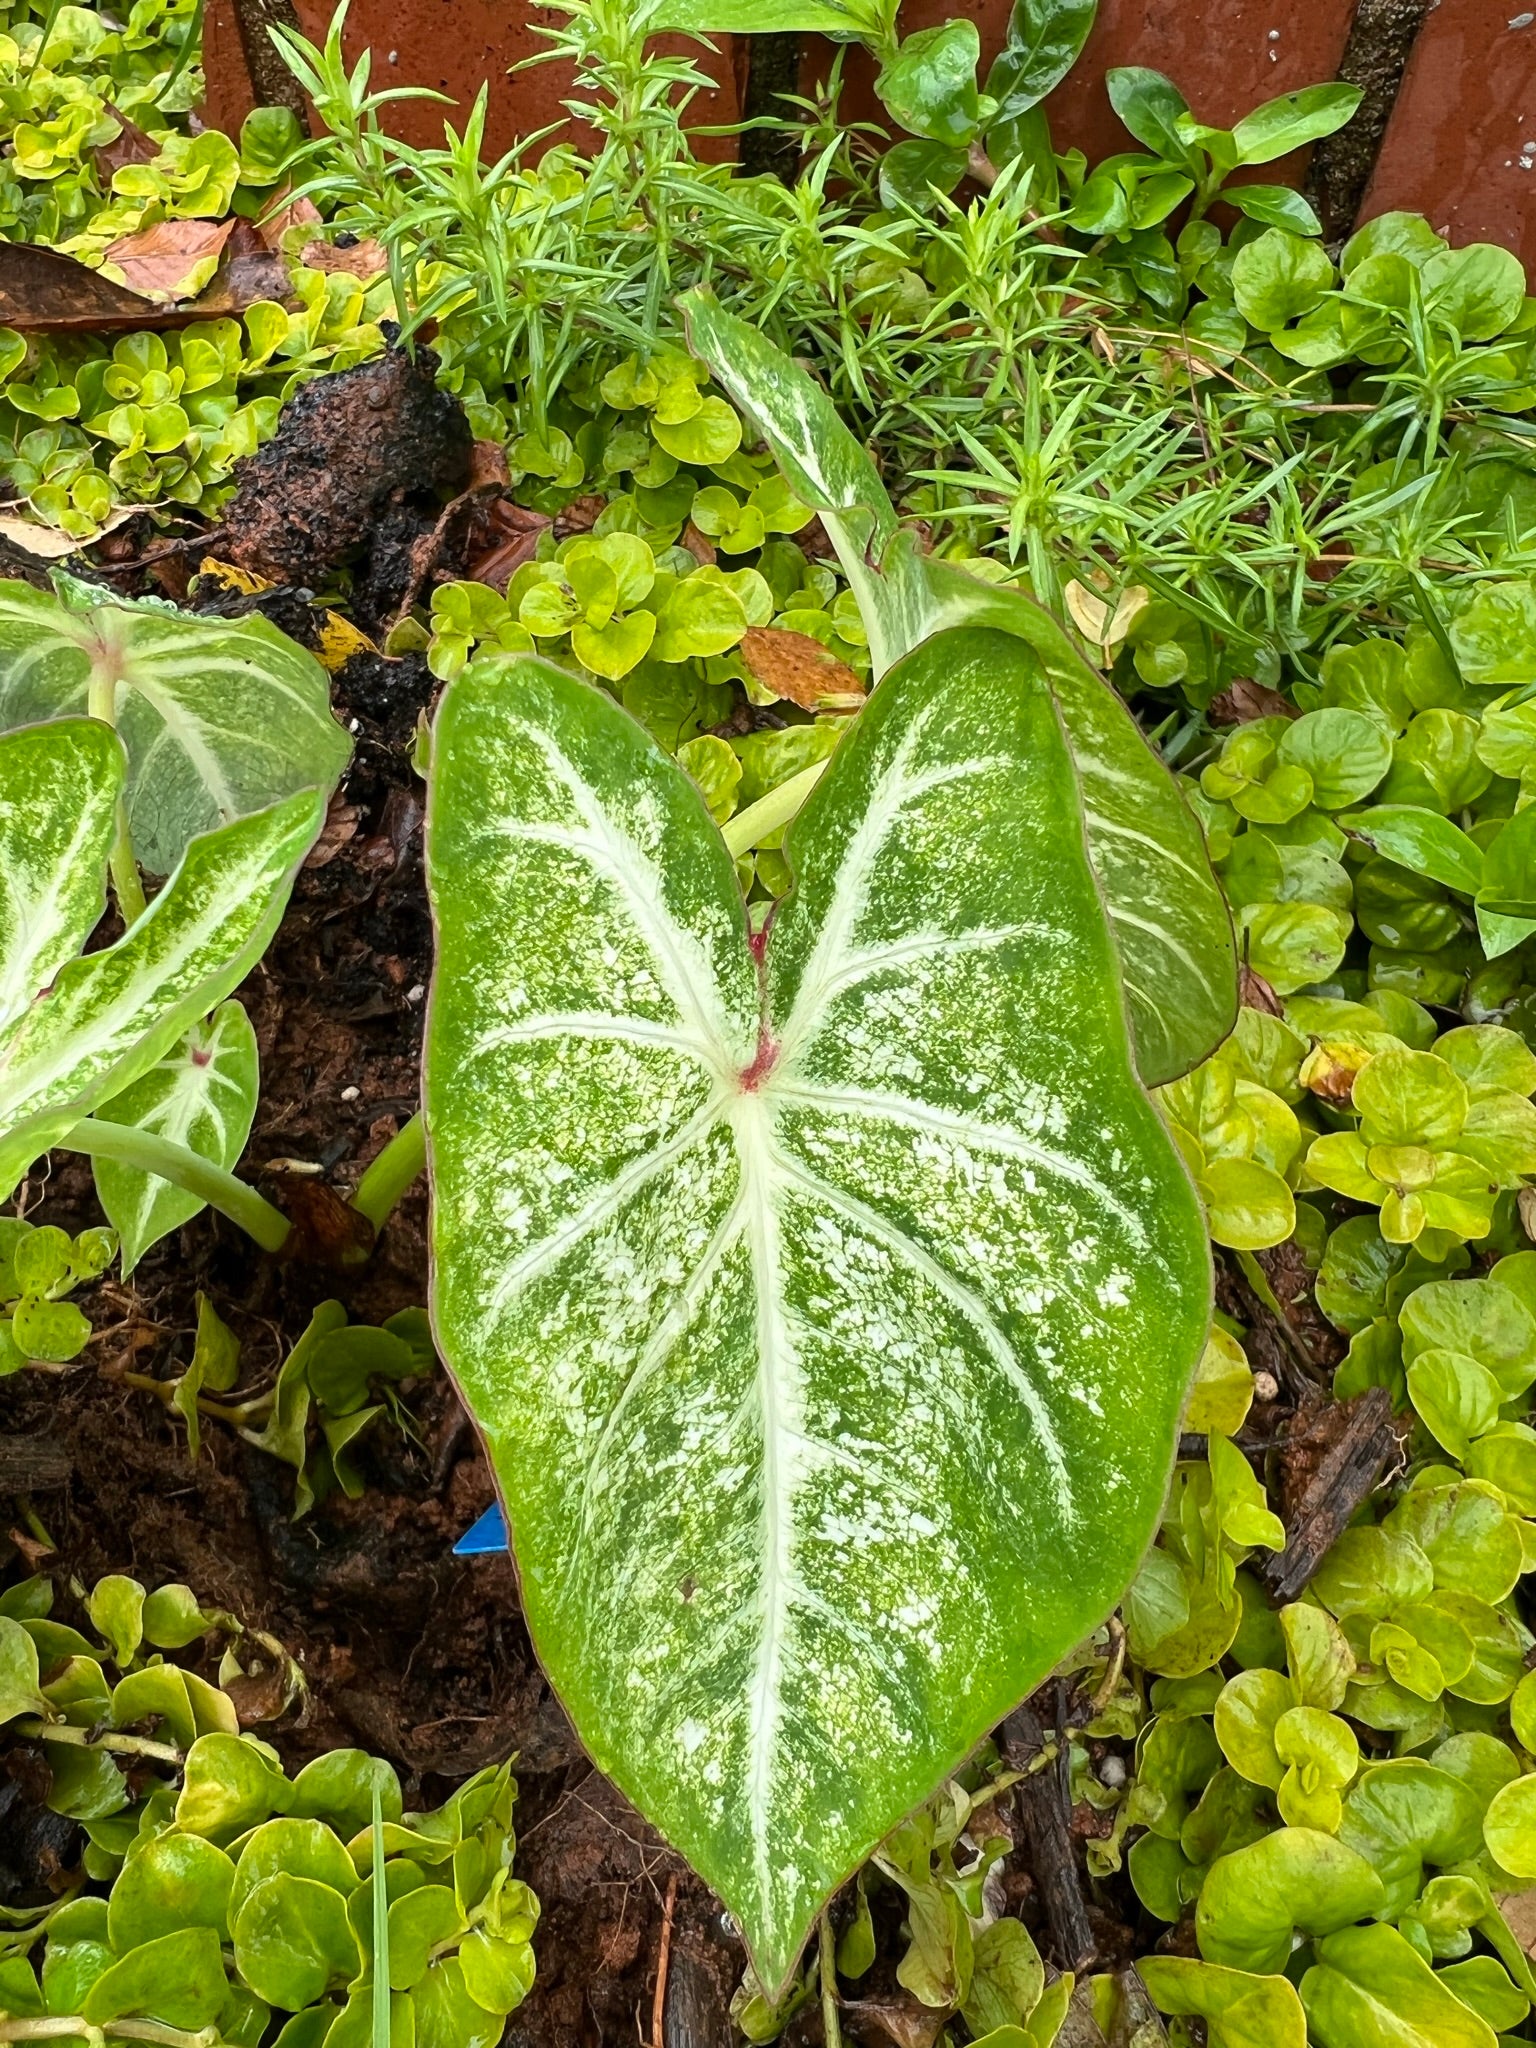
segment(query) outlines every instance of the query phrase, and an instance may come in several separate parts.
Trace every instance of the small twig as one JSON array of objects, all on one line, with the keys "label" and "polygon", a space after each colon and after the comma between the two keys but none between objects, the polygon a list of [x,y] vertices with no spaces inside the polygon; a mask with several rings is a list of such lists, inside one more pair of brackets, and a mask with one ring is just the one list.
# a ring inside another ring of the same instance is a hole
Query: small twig
[{"label": "small twig", "polygon": [[825,2048],[842,2048],[842,2040],[836,1982],[835,1945],[829,1908],[820,1915],[818,1935],[820,1993]]},{"label": "small twig", "polygon": [[58,1441],[46,1435],[0,1439],[0,1493],[36,1490],[50,1490],[67,1484],[73,1469],[73,1459],[69,1451]]},{"label": "small twig", "polygon": [[1315,1573],[1329,1549],[1374,1487],[1397,1445],[1389,1395],[1384,1388],[1372,1387],[1353,1400],[1343,1432],[1323,1458],[1297,1503],[1283,1552],[1268,1554],[1257,1569],[1273,1601],[1295,1601]]},{"label": "small twig", "polygon": [[1112,1638],[1110,1656],[1104,1677],[1089,1702],[1088,1721],[1097,1718],[1106,1708],[1118,1687],[1126,1656],[1127,1634],[1118,1614],[1111,1614],[1107,1622]]},{"label": "small twig", "polygon": [[655,1989],[652,2009],[651,2048],[665,2048],[664,2020],[676,1897],[678,1886],[678,1873],[674,1871],[669,1875],[664,1904]]},{"label": "small twig", "polygon": [[40,1739],[48,1742],[147,1757],[153,1760],[179,1766],[184,1762],[184,1753],[171,1745],[152,1741],[148,1738],[115,1732],[92,1735],[88,1730],[67,1724],[45,1722],[36,1717],[28,1717],[13,1724],[17,1733],[30,1739]]}]

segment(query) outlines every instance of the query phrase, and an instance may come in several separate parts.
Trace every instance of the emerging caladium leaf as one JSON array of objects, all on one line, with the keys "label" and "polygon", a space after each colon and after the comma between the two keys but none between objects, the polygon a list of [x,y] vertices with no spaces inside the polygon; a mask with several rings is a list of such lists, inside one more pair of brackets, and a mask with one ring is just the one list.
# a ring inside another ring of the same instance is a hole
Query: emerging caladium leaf
[{"label": "emerging caladium leaf", "polygon": [[0,583],[0,729],[85,711],[117,727],[128,750],[127,821],[136,858],[153,874],[169,873],[195,836],[304,789],[333,786],[350,756],[350,741],[331,715],[328,678],[315,658],[260,616],[234,620],[199,619],[157,604],[120,602],[61,573],[57,597],[12,580]]},{"label": "emerging caladium leaf", "polygon": [[682,299],[691,345],[741,410],[756,424],[798,498],[817,509],[861,606],[876,675],[928,637],[951,626],[984,626],[1017,634],[1035,650],[1055,698],[1080,780],[1089,853],[1110,913],[1121,962],[1139,1072],[1148,1086],[1163,1085],[1195,1067],[1230,1033],[1239,1005],[1231,917],[1210,866],[1198,823],[1121,699],[1088,665],[1063,627],[1022,592],[989,584],[922,554],[899,524],[872,460],[840,419],[827,393],[770,341],[699,290]]},{"label": "emerging caladium leaf", "polygon": [[0,1198],[8,1194],[34,1160],[104,1102],[134,1082],[240,981],[259,957],[279,922],[297,867],[320,829],[326,799],[309,789],[195,840],[154,902],[113,947],[82,957],[80,951],[104,905],[106,861],[126,772],[123,746],[111,730],[93,720],[66,718],[0,735]]},{"label": "emerging caladium leaf", "polygon": [[[134,1127],[172,1141],[225,1169],[233,1168],[244,1149],[256,1109],[259,1087],[259,1058],[254,1030],[241,1003],[230,999],[198,1023],[122,1093],[99,1105],[97,1113],[105,1121]],[[93,1169],[99,1200],[119,1236],[125,1277],[152,1245],[196,1215],[203,1206],[202,1200],[154,1174],[115,1160],[96,1159]]]},{"label": "emerging caladium leaf", "polygon": [[435,1182],[433,1303],[440,1346],[486,1436],[506,1504],[533,1640],[592,1755],[713,1884],[741,1923],[763,1984],[782,1985],[825,1896],[1113,1604],[1149,1542],[1164,1495],[1185,1388],[1208,1326],[1209,1254],[1194,1189],[1131,1067],[1114,947],[1084,846],[1078,785],[1038,663],[1017,638],[968,630],[931,641],[883,681],[792,828],[786,849],[797,880],[756,957],[728,851],[697,790],[633,720],[595,687],[530,656],[475,663],[449,688],[433,735],[427,862],[440,946],[427,1035],[424,1093]]}]

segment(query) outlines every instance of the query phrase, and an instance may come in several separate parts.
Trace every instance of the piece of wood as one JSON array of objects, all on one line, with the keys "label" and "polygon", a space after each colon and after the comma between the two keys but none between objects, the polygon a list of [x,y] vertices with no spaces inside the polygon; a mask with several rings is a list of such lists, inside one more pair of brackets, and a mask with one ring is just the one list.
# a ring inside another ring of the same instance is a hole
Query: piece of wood
[{"label": "piece of wood", "polygon": [[650,2039],[652,2048],[665,2048],[664,2018],[666,2009],[668,1977],[679,1875],[675,1870],[669,1875],[665,1897],[652,2010]]},{"label": "piece of wood", "polygon": [[702,1942],[696,1930],[691,1936],[686,1924],[678,1930],[672,1950],[664,2017],[664,2048],[736,2048],[740,2041],[729,2014],[730,1991],[740,1975],[739,1949],[733,1956],[723,1947]]},{"label": "piece of wood", "polygon": [[1280,1553],[1267,1553],[1256,1569],[1275,1603],[1294,1601],[1310,1581],[1332,1545],[1376,1485],[1389,1460],[1398,1452],[1398,1439],[1393,1428],[1390,1396],[1385,1388],[1373,1387],[1330,1412],[1330,1422],[1343,1410],[1347,1411],[1337,1432],[1302,1491],[1288,1520],[1286,1548]]},{"label": "piece of wood", "polygon": [[1058,1685],[1055,1706],[1059,1754],[1044,1769],[1028,1769],[1046,1748],[1046,1732],[1031,1704],[1026,1703],[1008,1716],[1003,1725],[1003,1751],[1011,1768],[1028,1772],[1013,1788],[1029,1851],[1031,1871],[1048,1920],[1051,1956],[1061,1970],[1082,1973],[1098,1954],[1071,1832],[1070,1749],[1066,1738],[1064,1689]]},{"label": "piece of wood", "polygon": [[0,1437],[0,1495],[51,1490],[67,1484],[73,1469],[73,1460],[64,1446],[43,1435],[23,1437]]}]

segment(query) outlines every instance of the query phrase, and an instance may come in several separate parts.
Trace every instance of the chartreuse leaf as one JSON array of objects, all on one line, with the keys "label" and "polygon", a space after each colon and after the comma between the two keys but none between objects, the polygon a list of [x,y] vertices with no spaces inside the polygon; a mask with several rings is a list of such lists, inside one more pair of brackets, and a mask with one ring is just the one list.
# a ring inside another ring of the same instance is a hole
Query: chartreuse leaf
[{"label": "chartreuse leaf", "polygon": [[1208,1325],[1209,1257],[1191,1185],[1130,1067],[1110,933],[1082,847],[1076,778],[1040,671],[1016,638],[947,633],[895,668],[839,747],[785,845],[798,885],[774,917],[760,984],[729,854],[693,783],[606,694],[535,658],[474,663],[448,688],[433,737],[428,863],[441,955],[424,1071],[435,1179],[434,1308],[442,1349],[485,1433],[516,1537],[529,1627],[594,1758],[704,1873],[744,1927],[760,1982],[776,1995],[826,1894],[1123,1592],[1157,1522],[1185,1390]]},{"label": "chartreuse leaf", "polygon": [[198,619],[156,604],[119,603],[74,580],[61,577],[58,597],[13,580],[0,584],[0,729],[90,710],[115,724],[128,750],[127,814],[136,856],[148,869],[162,875],[177,865],[193,837],[311,788],[333,786],[350,755],[350,741],[330,713],[328,678],[317,659],[258,615],[238,620]]},{"label": "chartreuse leaf", "polygon": [[125,2014],[142,2015],[180,2030],[198,2030],[212,2022],[227,1997],[228,1988],[218,1934],[209,1926],[186,1926],[137,1945],[96,1979],[82,2006],[82,2017],[98,2026]]},{"label": "chartreuse leaf", "polygon": [[1366,1858],[1335,1837],[1311,1828],[1284,1827],[1214,1861],[1198,1897],[1196,1928],[1201,1953],[1207,1961],[1260,1974],[1278,1974],[1288,1960],[1296,1932],[1323,1936],[1381,1908],[1385,1899],[1381,1880]]},{"label": "chartreuse leaf", "polygon": [[1317,1942],[1317,1960],[1301,1980],[1301,1996],[1312,2038],[1323,2048],[1497,2048],[1496,2037],[1488,2023],[1444,1985],[1407,1939],[1393,1927],[1382,1924],[1348,1928]]},{"label": "chartreuse leaf", "polygon": [[136,1845],[113,1889],[109,1905],[108,1940],[118,1954],[186,1926],[208,1927],[226,1938],[234,1866],[224,1851],[198,1836],[170,1831]]},{"label": "chartreuse leaf", "polygon": [[[296,868],[318,832],[325,801],[319,790],[304,790],[263,811],[195,839],[150,907],[113,947],[57,965],[47,1003],[30,1003],[0,1031],[0,1184],[9,1191],[38,1155],[65,1136],[73,1124],[136,1080],[242,979],[264,950],[282,914]],[[88,793],[98,790],[107,759],[89,721],[60,720],[39,728],[0,735],[0,870],[11,876],[13,854],[26,874],[31,860],[22,847],[29,834],[57,845],[64,821],[81,817],[80,799],[68,789],[67,769],[75,764]],[[33,983],[42,958],[7,954],[0,972],[7,987]],[[99,837],[74,853],[99,895],[104,860]]]},{"label": "chartreuse leaf", "polygon": [[[259,1066],[255,1035],[242,1004],[230,999],[198,1023],[151,1068],[117,1096],[99,1106],[102,1119],[142,1129],[179,1144],[227,1170],[235,1165],[248,1137],[257,1102]],[[125,1277],[153,1244],[195,1216],[204,1205],[198,1198],[152,1174],[105,1158],[93,1161],[96,1188],[104,1210],[119,1235]]]},{"label": "chartreuse leaf", "polygon": [[1199,1064],[1231,1030],[1237,1013],[1236,957],[1229,912],[1211,870],[1199,825],[1122,701],[1087,664],[1063,626],[1021,592],[990,585],[919,553],[897,529],[896,515],[870,458],[841,420],[826,393],[765,337],[697,290],[682,299],[691,344],[735,402],[758,425],[798,498],[818,511],[837,551],[867,629],[875,676],[929,637],[948,628],[983,627],[1016,635],[1030,646],[1046,674],[1080,782],[1089,856],[1106,901],[1119,954],[1140,1075],[1149,1087],[1164,1084]]},{"label": "chartreuse leaf", "polygon": [[1294,1986],[1282,1975],[1256,1975],[1184,1957],[1156,1956],[1143,1958],[1136,1966],[1156,2006],[1166,2014],[1204,2018],[1210,2048],[1306,2048],[1306,2019]]}]

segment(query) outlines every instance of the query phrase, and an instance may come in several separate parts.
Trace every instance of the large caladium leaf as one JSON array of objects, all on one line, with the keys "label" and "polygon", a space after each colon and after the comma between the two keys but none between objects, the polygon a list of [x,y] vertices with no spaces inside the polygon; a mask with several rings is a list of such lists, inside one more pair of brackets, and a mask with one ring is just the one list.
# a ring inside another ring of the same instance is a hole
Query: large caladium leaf
[{"label": "large caladium leaf", "polygon": [[87,711],[117,726],[128,753],[127,815],[134,853],[151,874],[169,873],[195,836],[304,789],[333,786],[349,759],[351,742],[331,714],[328,680],[316,658],[259,616],[231,620],[194,618],[158,604],[116,602],[93,587],[60,575],[58,597],[13,580],[0,583],[0,729]]},{"label": "large caladium leaf", "polygon": [[[123,749],[111,731],[93,720],[61,719],[0,736],[0,982],[9,1003],[0,1034],[0,1198],[8,1195],[27,1168],[78,1121],[142,1076],[245,976],[264,950],[282,914],[297,867],[317,835],[325,810],[324,793],[310,789],[194,840],[151,906],[114,946],[82,957],[77,953],[103,903],[106,853],[124,775]],[[28,905],[47,903],[58,928],[40,945],[28,920]]]},{"label": "large caladium leaf", "polygon": [[720,308],[708,293],[692,292],[683,302],[691,346],[763,435],[796,495],[817,509],[861,606],[876,675],[930,635],[954,626],[979,625],[1016,633],[1032,647],[1047,675],[1081,781],[1089,852],[1109,909],[1121,961],[1139,1072],[1148,1086],[1163,1085],[1198,1065],[1230,1032],[1238,1006],[1236,959],[1230,916],[1209,863],[1200,826],[1119,696],[1094,672],[1061,624],[1021,592],[988,584],[922,554],[899,525],[873,462],[839,417],[827,394],[765,336]]},{"label": "large caladium leaf", "polygon": [[[249,1136],[259,1092],[259,1055],[254,1030],[242,1004],[232,998],[199,1022],[120,1094],[101,1104],[95,1113],[108,1122],[135,1127],[175,1143],[227,1170],[235,1167]],[[116,1160],[96,1158],[93,1168],[98,1197],[120,1241],[122,1271],[126,1277],[150,1247],[198,1214],[205,1204],[196,1196],[154,1174]]]},{"label": "large caladium leaf", "polygon": [[485,1434],[508,1512],[532,1637],[590,1752],[723,1895],[768,1987],[783,1984],[823,1898],[1117,1600],[1154,1530],[1209,1306],[1208,1248],[1193,1188],[1131,1065],[1114,949],[1084,845],[1078,782],[1038,662],[1016,637],[963,631],[928,642],[882,682],[794,824],[785,848],[797,879],[756,958],[729,854],[695,787],[634,721],[596,688],[534,657],[475,663],[449,688],[433,736],[427,864],[440,948],[427,1034],[424,1095],[434,1176],[433,1303],[440,1346]]}]

